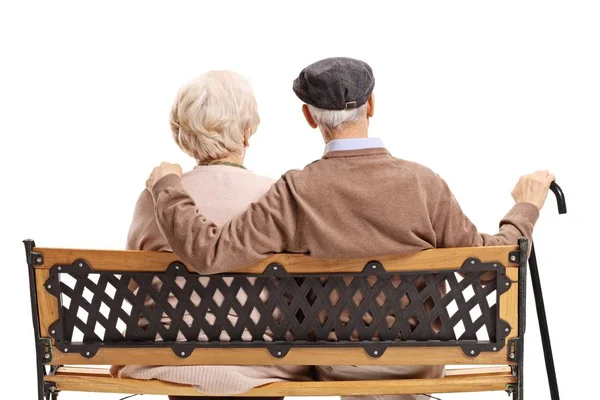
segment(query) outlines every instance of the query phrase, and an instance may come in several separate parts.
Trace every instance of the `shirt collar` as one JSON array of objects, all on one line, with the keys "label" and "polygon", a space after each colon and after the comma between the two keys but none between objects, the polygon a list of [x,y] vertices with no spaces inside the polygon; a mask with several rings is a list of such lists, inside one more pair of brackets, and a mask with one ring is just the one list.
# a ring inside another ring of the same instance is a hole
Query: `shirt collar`
[{"label": "shirt collar", "polygon": [[375,148],[384,148],[383,142],[380,138],[374,137],[369,138],[341,139],[332,140],[326,144],[324,152],[326,154],[333,151],[342,151],[355,150]]}]

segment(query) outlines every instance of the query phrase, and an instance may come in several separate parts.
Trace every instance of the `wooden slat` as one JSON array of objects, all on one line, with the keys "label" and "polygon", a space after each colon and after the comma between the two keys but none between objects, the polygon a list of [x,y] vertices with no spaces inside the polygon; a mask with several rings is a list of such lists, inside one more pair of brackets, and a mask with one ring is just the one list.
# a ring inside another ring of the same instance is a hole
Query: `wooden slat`
[{"label": "wooden slat", "polygon": [[[250,267],[236,270],[235,273],[262,273],[269,264],[275,262],[282,264],[289,273],[327,273],[358,272],[362,271],[367,263],[375,259],[383,263],[387,271],[398,271],[419,270],[423,271],[451,269],[459,268],[468,257],[476,257],[485,262],[497,261],[502,263],[506,266],[511,265],[508,260],[510,252],[519,249],[515,246],[499,246],[495,247],[434,249],[398,256],[391,255],[380,257],[373,257],[358,259],[344,259],[328,260],[316,259],[296,254],[276,254]],[[71,264],[77,259],[84,259],[97,271],[117,271],[152,272],[164,271],[170,263],[178,260],[176,254],[165,252],[119,251],[36,248],[33,250],[44,254],[44,264],[38,268],[44,268],[48,269],[57,264]]]},{"label": "wooden slat", "polygon": [[[44,285],[49,278],[49,270],[41,269],[35,269],[36,290],[38,305],[38,311],[40,322],[40,329],[41,337],[49,338],[49,326],[57,320],[58,320],[58,302],[57,298],[48,293]],[[54,343],[53,338],[52,341]]]},{"label": "wooden slat", "polygon": [[[473,375],[482,376],[487,375],[510,374],[512,369],[508,366],[493,366],[491,367],[465,368],[447,369],[445,375],[447,377]],[[95,377],[110,377],[110,371],[106,368],[100,368],[72,366],[60,366],[56,373],[59,375],[75,375]]]},{"label": "wooden slat", "polygon": [[459,376],[474,375],[481,376],[488,375],[509,374],[513,373],[510,366],[493,366],[491,367],[465,368],[455,369],[446,369],[445,377],[450,377]]},{"label": "wooden slat", "polygon": [[[505,340],[506,344],[510,338],[518,337],[518,292],[519,282],[514,281],[508,291],[501,295],[499,301],[500,301],[499,310],[500,318],[506,321],[511,326],[511,330]],[[507,268],[507,271],[517,270],[517,268]],[[512,271],[510,276],[512,275]]]},{"label": "wooden slat", "polygon": [[274,358],[266,349],[198,348],[187,358],[178,358],[170,348],[135,348],[129,349],[101,348],[94,357],[88,359],[78,354],[72,353],[63,353],[54,348],[52,364],[57,365],[65,364],[70,365],[398,365],[401,361],[401,365],[508,365],[506,347],[497,352],[483,352],[476,357],[467,357],[459,347],[413,347],[409,348],[388,348],[380,358],[372,358],[361,348],[292,348],[285,358],[279,359]]},{"label": "wooden slat", "polygon": [[512,266],[506,268],[506,274],[509,279],[514,282],[518,282],[519,280],[519,270],[518,266]]},{"label": "wooden slat", "polygon": [[[261,396],[331,396],[405,394],[424,393],[475,392],[505,390],[507,384],[512,384],[516,383],[517,378],[507,373],[493,373],[456,375],[437,379],[412,379],[394,380],[303,382],[279,382],[265,385],[251,390],[238,396],[244,397]],[[119,393],[129,393],[167,395],[202,395],[193,388],[189,386],[154,380],[115,379],[115,378],[58,373],[50,378],[57,386],[57,390],[70,391]]]},{"label": "wooden slat", "polygon": [[110,372],[108,368],[100,368],[72,366],[60,366],[56,372],[57,375],[65,376],[69,375],[73,375],[93,377],[110,377]]}]

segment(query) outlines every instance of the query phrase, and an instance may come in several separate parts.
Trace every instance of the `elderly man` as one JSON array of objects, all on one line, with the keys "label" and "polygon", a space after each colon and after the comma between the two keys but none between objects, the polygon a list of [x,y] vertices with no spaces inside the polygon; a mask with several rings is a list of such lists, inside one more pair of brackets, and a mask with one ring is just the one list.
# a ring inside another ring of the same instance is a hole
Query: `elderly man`
[{"label": "elderly man", "polygon": [[[303,253],[319,258],[360,258],[380,255],[409,253],[431,248],[481,246],[515,244],[520,236],[530,237],[554,177],[546,171],[521,177],[512,194],[516,203],[500,222],[500,231],[494,235],[480,234],[473,223],[465,216],[444,180],[425,166],[392,157],[379,138],[368,138],[369,119],[375,114],[373,70],[364,62],[348,58],[331,58],[314,63],[303,70],[294,82],[293,90],[304,103],[302,109],[309,126],[320,129],[326,144],[324,157],[300,170],[286,172],[259,201],[253,204],[242,214],[220,227],[206,218],[182,186],[180,166],[164,163],[155,169],[147,182],[154,201],[157,220],[172,249],[189,266],[204,274],[218,273],[250,265],[275,252]],[[434,377],[443,374],[443,367],[417,367],[384,368],[354,367],[332,367],[319,369],[320,377],[331,380],[412,377]],[[403,399],[417,399],[421,396],[394,396]]]}]

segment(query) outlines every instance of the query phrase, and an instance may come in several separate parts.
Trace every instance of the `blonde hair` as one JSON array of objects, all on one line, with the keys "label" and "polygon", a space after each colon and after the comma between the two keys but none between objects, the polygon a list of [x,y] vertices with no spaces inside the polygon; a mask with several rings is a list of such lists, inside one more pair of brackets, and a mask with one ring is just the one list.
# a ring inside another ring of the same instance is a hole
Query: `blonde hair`
[{"label": "blonde hair", "polygon": [[244,148],[244,137],[255,133],[260,121],[258,113],[256,100],[248,80],[239,74],[231,71],[210,71],[187,83],[180,89],[171,111],[170,122],[174,140],[184,152],[193,157],[198,161],[208,161],[224,158],[236,153],[241,153]]},{"label": "blonde hair", "polygon": [[367,105],[366,103],[359,108],[347,110],[333,110],[321,109],[311,105],[308,105],[309,111],[315,122],[323,133],[330,138],[334,130],[341,128],[345,124],[358,121],[361,119],[366,117],[367,113]]}]

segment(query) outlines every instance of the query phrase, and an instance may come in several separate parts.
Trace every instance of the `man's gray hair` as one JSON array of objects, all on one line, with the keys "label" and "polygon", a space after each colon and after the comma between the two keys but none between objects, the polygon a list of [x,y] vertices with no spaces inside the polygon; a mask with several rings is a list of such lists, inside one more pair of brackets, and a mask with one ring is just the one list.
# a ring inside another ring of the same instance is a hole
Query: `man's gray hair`
[{"label": "man's gray hair", "polygon": [[366,116],[367,110],[367,103],[358,108],[347,110],[333,110],[321,109],[308,104],[308,107],[311,115],[316,123],[325,135],[330,135],[334,129],[335,130],[342,127],[345,124],[358,121]]}]

